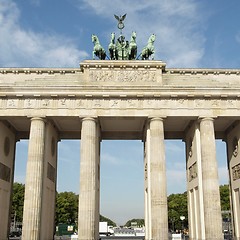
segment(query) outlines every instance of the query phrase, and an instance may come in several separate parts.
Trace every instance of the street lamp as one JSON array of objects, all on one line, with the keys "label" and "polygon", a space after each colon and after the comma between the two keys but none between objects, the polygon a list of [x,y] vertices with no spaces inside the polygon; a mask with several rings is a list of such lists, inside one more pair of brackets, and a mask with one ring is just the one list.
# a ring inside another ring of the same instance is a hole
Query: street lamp
[{"label": "street lamp", "polygon": [[183,221],[185,220],[185,216],[180,216],[180,220],[182,221],[182,233],[184,229],[184,227]]}]

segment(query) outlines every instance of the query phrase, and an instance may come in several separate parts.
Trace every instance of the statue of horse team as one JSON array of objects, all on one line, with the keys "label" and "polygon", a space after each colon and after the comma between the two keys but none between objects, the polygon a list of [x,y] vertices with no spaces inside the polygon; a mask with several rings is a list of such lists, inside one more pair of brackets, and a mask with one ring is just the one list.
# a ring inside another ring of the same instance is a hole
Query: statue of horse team
[{"label": "statue of horse team", "polygon": [[152,34],[149,38],[147,45],[145,46],[137,58],[137,55],[136,32],[132,32],[130,42],[125,40],[125,37],[122,35],[119,36],[115,42],[115,33],[111,33],[111,37],[110,42],[108,46],[109,56],[107,56],[106,52],[103,47],[102,47],[98,38],[96,35],[92,35],[92,41],[94,45],[93,52],[93,59],[95,59],[95,56],[102,60],[106,59],[106,57],[111,60],[135,60],[140,58],[140,56],[142,60],[149,60],[149,59],[153,60],[154,58],[154,54],[155,50],[154,48],[155,34]]}]

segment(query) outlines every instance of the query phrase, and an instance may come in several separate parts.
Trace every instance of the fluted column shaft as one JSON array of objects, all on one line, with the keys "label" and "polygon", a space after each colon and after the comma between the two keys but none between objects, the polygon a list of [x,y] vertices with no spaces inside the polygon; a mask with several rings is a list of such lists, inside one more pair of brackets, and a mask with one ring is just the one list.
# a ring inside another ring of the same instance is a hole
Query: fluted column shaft
[{"label": "fluted column shaft", "polygon": [[41,118],[32,118],[31,123],[28,154],[27,170],[25,190],[24,208],[23,219],[23,229],[22,240],[40,240],[41,216],[42,193],[43,175],[44,151],[45,127],[45,121]]},{"label": "fluted column shaft", "polygon": [[214,131],[214,123],[212,118],[203,118],[200,122],[200,128],[201,148],[202,168],[203,190],[204,215],[205,223],[205,235],[206,239],[215,240],[213,239],[219,240],[223,239],[222,230],[221,210],[220,203],[220,198],[218,176],[218,170],[216,156],[215,136]]},{"label": "fluted column shaft", "polygon": [[98,138],[97,123],[94,118],[85,118],[82,120],[81,143],[81,149],[80,172],[80,182],[79,205],[78,233],[78,240],[94,240],[98,239],[99,210],[99,186],[98,182],[99,178],[98,170],[99,166],[98,165],[99,149],[98,145],[99,143]]},{"label": "fluted column shaft", "polygon": [[164,133],[163,118],[152,118],[149,123],[150,133],[150,175],[151,203],[151,238],[154,240],[168,240],[168,220],[167,197],[166,172],[165,152],[164,139]]}]

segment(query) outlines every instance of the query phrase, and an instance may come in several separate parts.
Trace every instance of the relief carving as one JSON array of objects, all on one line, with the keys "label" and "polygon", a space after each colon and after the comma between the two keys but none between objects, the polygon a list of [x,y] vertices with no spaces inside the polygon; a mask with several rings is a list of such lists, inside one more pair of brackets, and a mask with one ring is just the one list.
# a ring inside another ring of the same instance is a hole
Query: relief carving
[{"label": "relief carving", "polygon": [[110,100],[110,107],[118,107],[119,105],[119,100]]},{"label": "relief carving", "polygon": [[197,170],[197,166],[196,162],[190,166],[188,170],[189,170],[188,173],[189,171],[188,178],[188,179],[190,183],[193,179],[197,178],[198,175]]},{"label": "relief carving", "polygon": [[42,106],[44,107],[48,107],[50,104],[50,100],[48,99],[43,99],[42,102]]},{"label": "relief carving", "polygon": [[8,99],[7,103],[7,107],[10,108],[16,108],[17,106],[17,100],[15,99]]},{"label": "relief carving", "polygon": [[96,82],[107,82],[111,81],[120,82],[156,82],[156,73],[155,71],[151,71],[143,70],[145,71],[133,70],[128,70],[124,71],[120,70],[93,70],[95,71],[90,71],[89,77],[90,75],[90,80]]},{"label": "relief carving", "polygon": [[98,82],[102,82],[113,81],[114,77],[113,71],[97,70],[93,71],[90,71],[90,74],[89,74],[91,81]]},{"label": "relief carving", "polygon": [[238,164],[233,167],[232,166],[232,171],[233,181],[240,179],[240,163]]}]

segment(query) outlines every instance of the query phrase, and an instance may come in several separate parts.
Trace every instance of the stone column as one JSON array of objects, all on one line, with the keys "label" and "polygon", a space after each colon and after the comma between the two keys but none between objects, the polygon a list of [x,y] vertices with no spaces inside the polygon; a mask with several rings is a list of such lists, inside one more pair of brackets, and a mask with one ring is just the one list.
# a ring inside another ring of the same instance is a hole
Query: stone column
[{"label": "stone column", "polygon": [[58,137],[58,133],[56,128],[51,122],[47,122],[46,125],[45,143],[44,158],[44,172],[42,192],[42,196],[41,219],[41,230],[40,235],[42,240],[50,240],[54,239],[55,227],[56,193],[57,171],[57,151],[58,143],[57,145]]},{"label": "stone column", "polygon": [[41,217],[42,195],[43,176],[44,156],[44,151],[45,129],[45,121],[41,118],[35,117],[31,119],[31,124],[30,133],[28,154],[27,171],[25,189],[24,209],[23,218],[23,229],[22,240],[37,240],[41,239],[40,233],[41,229]]},{"label": "stone column", "polygon": [[164,139],[164,132],[163,119],[156,117],[149,120],[149,126],[147,132],[147,141],[149,145],[147,148],[148,153],[147,154],[148,161],[146,162],[151,166],[147,167],[148,169],[148,195],[149,193],[148,202],[149,200],[148,206],[152,209],[149,209],[151,214],[148,215],[148,221],[151,228],[148,230],[149,238],[148,240],[152,239],[155,240],[168,240],[168,220],[167,197],[166,174],[165,152]]},{"label": "stone column", "polygon": [[87,117],[82,120],[81,141],[80,180],[79,205],[78,231],[78,240],[97,240],[99,237],[99,231],[98,233],[99,225],[99,141],[97,121],[93,118]]},{"label": "stone column", "polygon": [[199,126],[199,122],[195,122],[188,126],[186,133],[185,139],[186,147],[186,159],[187,181],[188,208],[189,237],[190,239],[201,240],[205,239],[205,231],[203,199],[202,176],[201,146],[200,133]]},{"label": "stone column", "polygon": [[221,210],[220,203],[219,183],[218,180],[218,172],[216,156],[215,138],[214,129],[214,122],[212,118],[204,118],[200,120],[200,129],[201,147],[202,169],[203,198],[204,209],[205,231],[205,235],[206,239],[215,240],[213,239],[219,240],[223,239],[222,228]]}]

